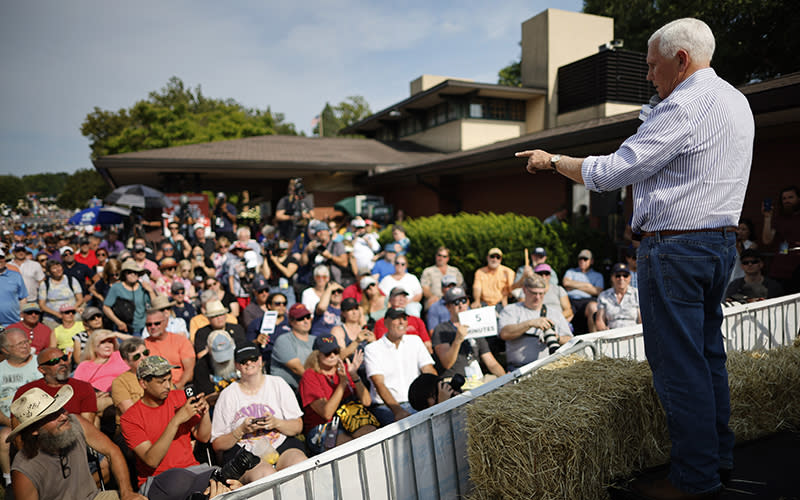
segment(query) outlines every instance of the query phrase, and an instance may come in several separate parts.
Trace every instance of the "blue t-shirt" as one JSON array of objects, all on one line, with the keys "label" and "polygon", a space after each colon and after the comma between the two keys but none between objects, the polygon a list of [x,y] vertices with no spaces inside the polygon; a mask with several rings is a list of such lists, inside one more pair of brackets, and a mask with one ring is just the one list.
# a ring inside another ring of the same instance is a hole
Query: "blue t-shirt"
[{"label": "blue t-shirt", "polygon": [[[604,287],[604,283],[603,276],[598,272],[590,269],[585,273],[580,270],[580,268],[576,267],[568,270],[564,275],[564,279],[571,279],[577,281],[588,283],[602,290]],[[590,298],[594,297],[588,293],[581,290],[574,289],[567,292],[569,298],[576,299]]]},{"label": "blue t-shirt", "polygon": [[329,333],[334,326],[341,324],[341,309],[329,305],[326,311],[322,314],[315,315],[312,321],[311,331],[310,333],[317,336]]},{"label": "blue t-shirt", "polygon": [[27,297],[28,293],[23,279],[20,273],[6,268],[0,275],[0,324],[4,327],[20,321],[20,312],[19,301]]},{"label": "blue t-shirt", "polygon": [[378,282],[380,282],[385,276],[393,274],[395,271],[395,267],[392,263],[385,259],[381,259],[377,261],[371,271],[373,275],[374,274],[379,274]]},{"label": "blue t-shirt", "polygon": [[426,325],[429,331],[433,332],[437,325],[450,320],[450,314],[445,303],[444,299],[440,299],[430,307],[427,313],[427,318]]}]

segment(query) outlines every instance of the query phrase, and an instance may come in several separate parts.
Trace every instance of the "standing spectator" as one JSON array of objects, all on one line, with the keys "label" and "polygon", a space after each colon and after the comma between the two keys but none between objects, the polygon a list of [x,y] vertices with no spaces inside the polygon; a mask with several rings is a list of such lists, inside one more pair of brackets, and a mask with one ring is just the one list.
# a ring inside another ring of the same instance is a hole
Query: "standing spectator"
[{"label": "standing spectator", "polygon": [[770,276],[782,282],[783,286],[788,292],[793,293],[799,289],[797,279],[794,275],[800,264],[800,222],[800,190],[795,186],[790,186],[783,189],[780,194],[780,213],[776,216],[774,207],[762,206],[762,213],[764,218],[762,234],[762,238],[765,245],[777,243],[778,247],[778,252],[772,260],[770,268]]},{"label": "standing spectator", "polygon": [[[503,376],[506,372],[493,355],[485,338],[467,338],[468,328],[459,322],[459,313],[469,310],[469,300],[463,288],[457,286],[448,289],[443,299],[446,303],[450,317],[445,322],[441,322],[433,332],[432,342],[439,364],[436,368],[440,375],[447,380],[457,374],[464,376],[466,380],[467,388],[472,388],[497,377]],[[491,373],[491,378],[485,377],[480,366],[481,361]]]},{"label": "standing spectator", "polygon": [[8,325],[7,328],[17,328],[25,332],[31,342],[31,346],[36,354],[48,347],[56,347],[57,343],[56,337],[52,329],[41,322],[42,313],[40,307],[35,303],[27,303],[23,305],[21,313],[21,321]]},{"label": "standing spectator", "polygon": [[297,303],[289,309],[289,323],[291,331],[284,335],[279,336],[275,341],[271,359],[270,373],[280,377],[287,382],[294,391],[298,390],[299,381],[305,371],[304,362],[312,352],[315,337],[310,335],[311,325],[311,314],[303,304]]},{"label": "standing spectator", "polygon": [[191,436],[200,442],[209,442],[211,427],[208,404],[201,393],[189,401],[182,390],[172,390],[171,364],[161,356],[150,356],[141,361],[137,370],[137,376],[144,391],[142,398],[128,409],[120,418],[120,426],[127,445],[135,453],[139,491],[146,496],[150,490],[173,493],[165,498],[186,498],[192,491],[175,491],[176,482],[171,469],[186,469],[208,481],[214,469],[207,465],[200,465],[194,457]]},{"label": "standing spectator", "polygon": [[[336,339],[328,333],[315,339],[314,349],[305,362],[306,369],[300,382],[300,394],[304,410],[303,431],[306,435],[306,442],[312,452],[316,454],[326,451],[325,442],[325,434],[338,408],[347,401],[356,401],[366,407],[371,405],[369,391],[359,377],[358,370],[362,363],[364,355],[362,351],[355,351],[353,362],[340,358],[340,347]],[[375,430],[377,419],[374,424],[366,423],[351,433],[342,426],[338,431],[335,446],[352,440]]]},{"label": "standing spectator", "polygon": [[121,265],[119,261],[115,259],[110,259],[105,264],[100,278],[89,286],[89,292],[93,299],[88,303],[95,307],[102,307],[109,290],[113,284],[119,282],[121,275]]},{"label": "standing spectator", "polygon": [[558,209],[553,214],[548,217],[544,219],[543,224],[548,225],[558,225],[565,224],[568,219],[568,211],[567,207],[562,205],[558,207]]},{"label": "standing spectator", "polygon": [[504,307],[507,305],[514,279],[514,271],[511,269],[501,264],[503,256],[502,251],[498,248],[491,248],[487,254],[487,265],[475,271],[475,275],[473,285],[473,301],[472,308],[478,308],[484,306],[495,306],[499,304]]},{"label": "standing spectator", "polygon": [[511,371],[549,355],[548,347],[544,342],[544,332],[553,329],[557,336],[558,343],[564,345],[572,336],[569,326],[558,308],[546,308],[543,312],[543,301],[545,293],[546,283],[543,277],[537,275],[526,279],[523,285],[524,300],[513,304],[503,309],[498,320],[499,336],[506,344],[507,368]]},{"label": "standing spectator", "polygon": [[[661,102],[652,107],[635,134],[626,140],[618,151],[609,155],[573,158],[537,150],[517,153],[528,158],[528,171],[554,170],[594,191],[610,191],[633,183],[634,212],[631,229],[642,236],[639,252],[642,314],[645,349],[653,374],[654,385],[665,409],[671,444],[670,477],[653,482],[640,479],[631,484],[635,494],[652,498],[688,498],[694,496],[716,496],[721,488],[719,471],[732,468],[734,436],[729,428],[730,400],[723,339],[720,330],[723,317],[721,303],[735,257],[735,226],[741,214],[753,154],[754,120],[747,100],[739,91],[717,76],[710,64],[716,42],[710,28],[700,20],[687,18],[674,21],[657,30],[648,41],[648,79],[653,82]],[[679,282],[684,293],[674,294],[671,281]]]},{"label": "standing spectator", "polygon": [[237,215],[237,211],[233,204],[228,202],[226,194],[222,192],[217,192],[216,199],[213,208],[213,213],[214,231],[217,237],[224,236],[229,241],[233,241],[236,219]]},{"label": "standing spectator", "polygon": [[[16,271],[20,273],[26,286],[28,302],[36,302],[40,283],[44,280],[45,276],[41,265],[35,260],[27,259],[27,250],[24,244],[16,244],[13,248],[13,261],[7,264],[8,268]],[[0,253],[3,253],[1,249]]]},{"label": "standing spectator", "polygon": [[61,319],[61,314],[59,310],[62,305],[72,305],[76,307],[83,302],[82,288],[79,282],[74,277],[65,276],[62,263],[59,261],[49,260],[48,265],[49,275],[39,287],[39,304],[44,314],[43,320],[49,327],[53,328],[59,324]]},{"label": "standing spectator", "polygon": [[389,295],[392,290],[399,287],[408,292],[408,303],[406,306],[406,312],[410,315],[420,317],[422,312],[422,306],[421,302],[423,295],[423,290],[419,280],[416,276],[408,272],[408,261],[405,255],[398,255],[395,261],[395,272],[383,278],[379,283],[379,288],[385,295]]},{"label": "standing spectator", "polygon": [[140,336],[145,326],[145,314],[151,300],[155,299],[155,293],[150,282],[139,279],[145,272],[135,261],[128,259],[121,267],[120,281],[113,284],[109,290],[103,305],[103,311],[105,315],[116,327],[118,331]]},{"label": "standing spectator", "polygon": [[596,298],[603,289],[604,285],[603,276],[598,272],[592,269],[593,260],[592,251],[583,248],[578,255],[578,267],[568,269],[564,276],[563,283],[564,287],[567,291],[576,318],[573,321],[576,333],[594,332],[596,328],[594,320],[594,316],[597,310],[597,302]]},{"label": "standing spectator", "polygon": [[167,321],[167,316],[165,312],[159,309],[147,309],[146,325],[148,336],[145,340],[145,345],[152,355],[166,358],[172,367],[172,381],[178,389],[182,389],[187,383],[193,379],[196,360],[194,349],[188,339],[182,335],[166,331]]},{"label": "standing spectator", "polygon": [[300,265],[326,265],[330,267],[331,278],[343,286],[349,286],[355,279],[357,271],[352,253],[346,252],[344,244],[331,239],[331,232],[329,226],[321,221],[313,221],[309,227],[314,233],[314,239],[307,245],[302,254],[300,260]]},{"label": "standing spectator", "polygon": [[377,417],[382,426],[404,418],[415,412],[408,402],[409,387],[420,373],[430,373],[436,375],[432,358],[419,337],[406,334],[408,323],[406,312],[399,309],[388,309],[384,318],[388,328],[386,334],[380,339],[368,345],[365,349],[366,374],[371,381],[370,397],[373,403],[369,410]]},{"label": "standing spectator", "polygon": [[79,263],[86,265],[91,270],[95,273],[98,262],[95,250],[90,249],[90,242],[88,238],[84,237],[79,240],[79,245],[78,252],[74,256],[74,260]]},{"label": "standing spectator", "polygon": [[269,285],[269,294],[281,293],[286,297],[291,307],[297,301],[292,283],[299,266],[294,257],[290,254],[288,241],[281,239],[274,244],[265,246],[266,261],[268,265],[264,267],[265,274],[264,275]]},{"label": "standing spectator", "polygon": [[111,398],[120,415],[124,413],[143,396],[144,391],[136,376],[136,370],[143,359],[149,356],[150,352],[146,347],[143,339],[136,337],[132,337],[125,340],[120,344],[119,353],[130,369],[116,377],[112,383],[111,388]]},{"label": "standing spectator", "polygon": [[227,282],[228,264],[228,259],[232,257],[230,250],[231,245],[229,239],[224,236],[218,236],[216,239],[216,251],[212,254],[211,259],[215,269],[214,277]]},{"label": "standing spectator", "polygon": [[261,440],[266,440],[279,454],[274,466],[264,461],[246,473],[241,479],[245,484],[305,460],[304,445],[294,436],[302,431],[302,412],[290,387],[279,377],[264,374],[261,356],[255,346],[247,346],[237,349],[235,355],[235,365],[242,377],[221,391],[215,407],[211,436],[214,451],[222,452],[224,461],[228,461],[242,448],[250,450]]},{"label": "standing spectator", "polygon": [[[781,285],[775,280],[764,276],[762,272],[763,268],[763,262],[757,250],[751,249],[747,249],[742,252],[740,265],[743,270],[743,277],[735,279],[728,285],[725,296],[727,300],[734,300],[750,302],[762,298],[772,298],[781,296],[783,292]],[[757,297],[751,292],[747,292],[754,290],[754,287],[762,287],[766,292]]]},{"label": "standing spectator", "polygon": [[71,246],[61,247],[63,269],[66,276],[75,278],[80,284],[82,297],[81,302],[76,305],[80,307],[91,298],[88,292],[88,286],[94,279],[95,274],[94,270],[86,265],[76,261],[74,251]]},{"label": "standing spectator", "polygon": [[37,370],[37,360],[31,353],[31,343],[29,338],[22,330],[14,328],[0,332],[0,350],[5,357],[4,361],[0,362],[0,466],[6,486],[11,483],[10,470],[10,448],[7,439],[11,431],[10,409],[13,396],[18,388],[29,382],[39,378],[40,374]]},{"label": "standing spectator", "polygon": [[248,249],[247,244],[241,241],[236,241],[232,248],[232,258],[228,258],[228,266],[227,275],[229,292],[236,297],[240,311],[243,311],[249,303],[249,295],[244,285],[249,266],[245,258],[245,253]]},{"label": "standing spectator", "polygon": [[427,310],[442,299],[444,295],[442,288],[442,284],[444,276],[451,276],[455,281],[456,286],[463,287],[464,281],[461,271],[457,268],[449,265],[450,253],[449,249],[444,246],[440,246],[437,250],[435,256],[435,264],[424,269],[420,278],[420,282],[425,300],[425,309]]},{"label": "standing spectator", "polygon": [[600,331],[634,325],[641,323],[641,315],[639,309],[638,291],[630,285],[631,274],[626,264],[618,263],[613,266],[611,271],[612,287],[602,292],[598,297],[598,309],[596,315],[597,330]]},{"label": "standing spectator", "polygon": [[298,188],[298,179],[290,179],[288,186],[288,191],[287,195],[281,198],[276,206],[275,220],[281,237],[289,239],[294,239],[313,218],[313,212],[314,206],[306,197],[305,189],[301,181]]}]

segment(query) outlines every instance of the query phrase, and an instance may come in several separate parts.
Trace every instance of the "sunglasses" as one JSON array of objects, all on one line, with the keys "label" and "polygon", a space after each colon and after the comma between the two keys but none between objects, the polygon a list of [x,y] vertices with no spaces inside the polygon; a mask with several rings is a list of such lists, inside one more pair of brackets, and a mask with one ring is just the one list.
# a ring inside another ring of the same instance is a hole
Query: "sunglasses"
[{"label": "sunglasses", "polygon": [[103,317],[102,316],[101,314],[95,314],[89,318],[89,321],[93,321],[98,319]]},{"label": "sunglasses", "polygon": [[287,304],[287,302],[285,301],[277,301],[270,304],[273,306],[286,306]]},{"label": "sunglasses", "polygon": [[468,303],[468,299],[464,298],[459,298],[461,299],[457,299],[452,302],[451,303],[456,306],[466,304]]},{"label": "sunglasses", "polygon": [[591,259],[587,257],[578,257],[579,262],[580,261],[583,260],[587,260],[587,261]]},{"label": "sunglasses", "polygon": [[336,289],[331,292],[333,294],[342,294],[343,292],[344,291],[340,289]]},{"label": "sunglasses", "polygon": [[69,355],[65,354],[64,355],[59,357],[53,358],[47,361],[41,362],[38,364],[41,366],[53,366],[57,365],[62,362],[67,362],[69,359]]},{"label": "sunglasses", "polygon": [[407,263],[405,262],[396,262],[396,265],[399,266],[407,266]]},{"label": "sunglasses", "polygon": [[338,348],[336,349],[335,349],[326,354],[324,354],[322,355],[327,357],[333,355],[337,355],[337,357],[340,353],[340,349]]},{"label": "sunglasses", "polygon": [[138,361],[140,358],[149,356],[151,354],[150,353],[149,349],[146,349],[140,353],[133,354],[131,357],[132,362],[133,361]]},{"label": "sunglasses", "polygon": [[101,257],[107,256],[109,254],[103,253],[96,253],[96,256]]},{"label": "sunglasses", "polygon": [[162,268],[166,271],[173,271],[177,269],[177,266],[170,266],[168,267],[167,267]]},{"label": "sunglasses", "polygon": [[498,254],[490,254],[488,257],[491,259],[502,259],[502,256]]},{"label": "sunglasses", "polygon": [[435,256],[445,258],[449,257],[449,255],[443,254],[438,254]]},{"label": "sunglasses", "polygon": [[240,364],[245,365],[249,364],[250,363],[257,363],[260,358],[258,357],[249,357],[251,358],[244,359],[244,360],[240,362]]},{"label": "sunglasses", "polygon": [[378,286],[374,283],[371,283],[365,288],[368,289],[374,286]]},{"label": "sunglasses", "polygon": [[24,314],[33,315],[40,315],[43,313],[39,311],[26,311],[22,313]]},{"label": "sunglasses", "polygon": [[312,319],[310,314],[306,314],[308,315],[305,315],[296,319],[296,321],[303,321]]},{"label": "sunglasses", "polygon": [[153,322],[149,322],[145,323],[146,327],[157,326],[161,325],[163,323],[163,319],[162,321]]},{"label": "sunglasses", "polygon": [[172,247],[163,247],[162,250],[165,251],[172,251],[175,249]]},{"label": "sunglasses", "polygon": [[69,251],[64,251],[62,255],[66,256],[67,255],[73,255],[73,252]]},{"label": "sunglasses", "polygon": [[756,264],[760,262],[760,260],[748,259],[746,260],[742,260],[742,264],[745,265],[749,265]]},{"label": "sunglasses", "polygon": [[616,278],[627,278],[631,275],[627,274],[619,273],[620,274],[616,274],[613,276],[616,280]]},{"label": "sunglasses", "polygon": [[69,310],[65,311],[61,311],[62,314],[75,314],[76,311],[74,310]]},{"label": "sunglasses", "polygon": [[173,295],[181,295],[185,294],[185,290],[181,289],[178,290],[173,292]]},{"label": "sunglasses", "polygon": [[541,272],[536,272],[536,274],[543,276],[549,276],[552,274],[548,271],[539,271]]},{"label": "sunglasses", "polygon": [[257,294],[260,294],[269,293],[269,290],[268,289],[265,289],[257,291]]}]

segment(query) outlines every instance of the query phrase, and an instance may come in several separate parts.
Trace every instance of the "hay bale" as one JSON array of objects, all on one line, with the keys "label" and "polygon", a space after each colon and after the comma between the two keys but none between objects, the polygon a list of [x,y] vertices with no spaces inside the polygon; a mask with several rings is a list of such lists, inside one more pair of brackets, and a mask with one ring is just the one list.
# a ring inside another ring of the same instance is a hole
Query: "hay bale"
[{"label": "hay bale", "polygon": [[[557,499],[590,499],[607,498],[606,487],[613,479],[629,476],[635,471],[667,462],[669,458],[669,443],[664,412],[653,388],[651,373],[646,363],[607,358],[595,361],[577,362],[569,360],[566,367],[555,370],[539,370],[531,377],[483,396],[467,407],[468,452],[471,479],[475,487],[471,498],[476,500],[506,498]],[[731,425],[739,440],[762,436],[779,430],[800,428],[800,391],[792,390],[800,377],[800,349],[783,347],[758,357],[747,353],[732,353],[729,359],[732,411]]]}]

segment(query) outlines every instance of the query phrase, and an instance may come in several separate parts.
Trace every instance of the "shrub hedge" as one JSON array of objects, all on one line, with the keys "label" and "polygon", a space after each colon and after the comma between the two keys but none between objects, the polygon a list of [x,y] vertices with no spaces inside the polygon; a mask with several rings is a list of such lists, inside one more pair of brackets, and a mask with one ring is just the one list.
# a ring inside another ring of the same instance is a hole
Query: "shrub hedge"
[{"label": "shrub hedge", "polygon": [[[515,270],[523,264],[525,247],[531,251],[538,246],[545,248],[548,254],[548,262],[561,276],[570,267],[574,267],[576,256],[581,248],[590,248],[595,254],[595,269],[602,272],[601,263],[603,259],[616,254],[613,245],[604,233],[584,226],[574,227],[567,225],[544,225],[538,218],[509,213],[504,214],[484,213],[475,214],[461,213],[456,215],[437,215],[404,220],[402,224],[411,243],[408,259],[410,272],[419,277],[425,267],[433,265],[435,253],[439,246],[446,246],[451,252],[450,264],[461,270],[470,288],[475,270],[486,265],[486,256],[489,249],[497,247],[503,251],[503,264]],[[390,224],[379,234],[382,246],[392,240]]]}]

